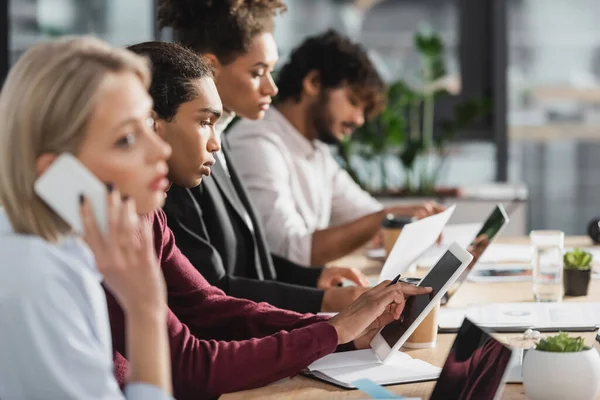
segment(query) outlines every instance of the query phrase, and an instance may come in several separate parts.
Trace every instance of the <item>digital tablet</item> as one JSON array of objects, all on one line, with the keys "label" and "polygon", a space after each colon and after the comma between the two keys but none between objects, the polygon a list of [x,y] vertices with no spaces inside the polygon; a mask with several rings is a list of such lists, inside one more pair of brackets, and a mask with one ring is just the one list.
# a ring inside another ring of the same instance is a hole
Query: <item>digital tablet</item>
[{"label": "digital tablet", "polygon": [[509,221],[508,215],[502,205],[498,204],[486,220],[478,233],[477,233],[467,249],[473,256],[473,260],[469,264],[465,270],[442,298],[441,303],[444,306],[448,301],[456,292],[465,280],[474,266],[489,246],[499,234]]},{"label": "digital tablet", "polygon": [[453,243],[424,278],[417,286],[432,287],[432,293],[425,295],[415,296],[407,298],[404,310],[400,319],[389,324],[380,330],[371,342],[370,346],[379,359],[384,362],[400,348],[437,303],[466,268],[473,256],[457,244]]}]

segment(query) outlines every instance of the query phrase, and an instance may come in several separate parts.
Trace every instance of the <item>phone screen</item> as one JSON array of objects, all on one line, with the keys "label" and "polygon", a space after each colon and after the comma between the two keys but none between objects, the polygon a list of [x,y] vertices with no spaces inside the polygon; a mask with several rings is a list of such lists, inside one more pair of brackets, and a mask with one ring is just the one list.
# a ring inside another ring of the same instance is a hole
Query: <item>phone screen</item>
[{"label": "phone screen", "polygon": [[434,290],[430,294],[408,297],[404,308],[403,315],[400,319],[389,324],[381,330],[381,334],[390,347],[393,347],[420,315],[435,296],[461,266],[462,262],[449,251],[446,252],[423,280],[417,285],[423,287],[430,287]]}]

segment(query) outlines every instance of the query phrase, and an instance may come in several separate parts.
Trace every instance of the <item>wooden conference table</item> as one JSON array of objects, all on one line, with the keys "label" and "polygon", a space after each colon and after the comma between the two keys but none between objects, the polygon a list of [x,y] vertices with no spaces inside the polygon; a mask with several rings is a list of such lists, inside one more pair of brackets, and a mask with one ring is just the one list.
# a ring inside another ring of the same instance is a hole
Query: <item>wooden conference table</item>
[{"label": "wooden conference table", "polygon": [[[339,399],[368,398],[363,392],[356,390],[345,390],[326,383],[301,376],[296,376],[262,388],[228,394],[221,397],[222,400],[255,399]],[[448,303],[448,307],[462,307],[475,303],[506,302],[524,302],[532,300],[532,292],[531,283],[527,282],[478,284],[466,281]],[[415,358],[421,359],[437,366],[442,367],[455,337],[455,334],[439,334],[436,348],[419,350],[407,349],[401,349]],[[378,276],[382,264],[376,261],[368,259],[362,253],[349,256],[334,263],[338,265],[351,266],[362,269],[365,274]],[[436,382],[424,382],[420,383],[391,386],[386,388],[398,395],[418,397],[428,399]],[[564,302],[600,302],[600,280],[592,280],[588,297],[564,298]],[[522,384],[506,384],[502,398],[508,400],[526,399]],[[592,245],[591,241],[586,237],[567,237],[565,247],[587,247]],[[528,243],[528,238],[504,238],[498,239],[498,243],[524,244]],[[586,344],[599,348],[595,338],[596,333],[577,333],[586,338]],[[424,275],[424,271],[420,270],[414,276]],[[500,335],[510,339],[511,335]]]}]

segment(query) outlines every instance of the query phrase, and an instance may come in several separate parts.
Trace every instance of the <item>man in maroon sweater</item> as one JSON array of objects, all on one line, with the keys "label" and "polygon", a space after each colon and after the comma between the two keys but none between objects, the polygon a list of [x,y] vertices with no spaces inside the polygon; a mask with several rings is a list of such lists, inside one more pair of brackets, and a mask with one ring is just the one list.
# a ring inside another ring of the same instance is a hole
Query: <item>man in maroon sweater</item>
[{"label": "man in maroon sweater", "polygon": [[[427,289],[397,284],[389,287],[384,283],[366,292],[331,320],[309,314],[304,315],[279,309],[269,305],[230,297],[208,283],[177,247],[163,211],[159,210],[148,217],[153,227],[155,250],[163,272],[167,286],[169,312],[168,321],[174,393],[177,399],[193,399],[215,397],[223,393],[262,386],[288,376],[295,375],[314,361],[337,350],[368,347],[370,340],[381,326],[399,317],[404,305],[404,295],[427,293]],[[154,59],[151,93],[155,101],[155,128],[160,135],[167,136],[173,150],[172,158],[169,162],[169,180],[179,185],[188,185],[191,177],[194,185],[200,183],[202,168],[212,156],[209,151],[216,151],[214,130],[211,123],[222,107],[211,76],[198,56],[174,44],[154,42],[146,45],[163,54],[171,50],[178,51],[161,58],[164,64]],[[111,295],[107,293],[115,359],[115,370],[119,382],[124,382],[127,371],[123,312]],[[178,108],[174,118],[161,118],[161,95],[169,96],[165,102]],[[175,74],[169,65],[182,56],[187,67],[181,74]],[[198,123],[198,111],[208,114],[209,124]]]}]

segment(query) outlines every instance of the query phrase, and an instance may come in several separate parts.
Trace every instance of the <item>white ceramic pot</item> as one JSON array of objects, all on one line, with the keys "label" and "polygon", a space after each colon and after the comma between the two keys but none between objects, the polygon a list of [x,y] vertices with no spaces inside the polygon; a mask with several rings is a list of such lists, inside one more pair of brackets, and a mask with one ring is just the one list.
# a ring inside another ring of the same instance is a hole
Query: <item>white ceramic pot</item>
[{"label": "white ceramic pot", "polygon": [[531,400],[594,400],[600,391],[600,356],[597,350],[593,348],[585,351],[579,352],[560,353],[531,350],[527,351],[523,361],[523,384],[527,398]]}]

